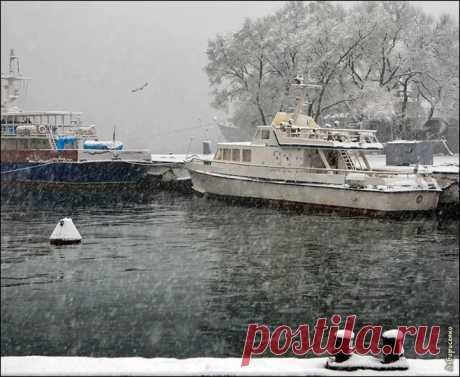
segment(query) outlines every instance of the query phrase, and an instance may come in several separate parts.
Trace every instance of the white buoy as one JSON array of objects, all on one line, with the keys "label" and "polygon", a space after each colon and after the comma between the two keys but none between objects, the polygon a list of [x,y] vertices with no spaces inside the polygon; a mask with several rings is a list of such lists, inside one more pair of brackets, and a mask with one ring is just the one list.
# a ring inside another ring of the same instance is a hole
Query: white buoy
[{"label": "white buoy", "polygon": [[82,238],[80,234],[74,224],[71,218],[62,218],[58,223],[55,228],[50,237],[50,243],[54,245],[60,245],[67,244],[80,243]]}]

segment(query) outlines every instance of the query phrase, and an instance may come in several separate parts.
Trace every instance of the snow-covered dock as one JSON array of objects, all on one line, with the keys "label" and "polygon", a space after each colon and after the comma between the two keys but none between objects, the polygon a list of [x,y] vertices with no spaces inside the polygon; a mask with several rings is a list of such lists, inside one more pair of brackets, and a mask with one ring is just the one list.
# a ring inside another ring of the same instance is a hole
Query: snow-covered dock
[{"label": "snow-covered dock", "polygon": [[1,375],[105,375],[187,375],[191,376],[206,375],[248,376],[255,375],[286,376],[324,376],[343,375],[364,376],[377,375],[438,376],[454,376],[459,374],[459,361],[455,358],[453,371],[446,370],[446,361],[442,359],[408,359],[409,367],[408,371],[389,371],[359,370],[347,372],[330,370],[325,368],[327,358],[256,358],[252,359],[249,366],[241,367],[241,358],[192,358],[188,359],[127,357],[123,358],[60,357],[32,356],[25,357],[1,357]]},{"label": "snow-covered dock", "polygon": [[207,159],[212,159],[213,155],[213,154],[175,154],[169,153],[171,154],[152,154],[151,157],[152,162],[160,163],[160,162],[164,163],[168,162],[173,163],[184,163],[187,158],[196,157],[194,158]]},{"label": "snow-covered dock", "polygon": [[211,160],[214,154],[175,154],[172,153],[168,154],[152,154],[151,157],[152,167],[149,174],[161,176],[163,182],[190,182],[191,187],[191,178],[184,164],[186,160],[193,157],[205,160]]}]

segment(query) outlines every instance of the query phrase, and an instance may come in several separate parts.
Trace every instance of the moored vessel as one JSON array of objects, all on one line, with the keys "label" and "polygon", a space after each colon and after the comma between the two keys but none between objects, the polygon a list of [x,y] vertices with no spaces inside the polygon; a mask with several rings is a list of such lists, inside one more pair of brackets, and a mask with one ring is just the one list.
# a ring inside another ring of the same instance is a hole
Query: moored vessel
[{"label": "moored vessel", "polygon": [[269,201],[323,208],[329,208],[370,213],[385,213],[431,211],[436,208],[441,190],[429,170],[419,170],[414,172],[372,169],[366,157],[366,152],[383,150],[383,146],[377,139],[374,130],[326,128],[320,128],[312,118],[302,113],[305,97],[306,85],[301,77],[297,77],[292,86],[296,99],[296,107],[293,113],[278,112],[270,125],[258,126],[253,140],[248,142],[233,142],[219,143],[214,158],[210,161],[195,159],[186,164],[192,178],[193,189],[197,192],[213,196],[243,199]]},{"label": "moored vessel", "polygon": [[95,125],[84,126],[82,122],[81,113],[66,111],[23,111],[16,106],[22,84],[30,79],[19,72],[18,58],[11,49],[10,53],[8,74],[2,75],[1,137],[1,169],[2,193],[9,192],[11,188],[17,189],[17,187],[59,187],[82,188],[93,190],[112,188],[118,190],[127,185],[139,184],[147,177],[151,166],[150,152],[141,150],[123,150],[123,145],[115,139],[115,132],[111,141],[100,141],[97,136]]}]

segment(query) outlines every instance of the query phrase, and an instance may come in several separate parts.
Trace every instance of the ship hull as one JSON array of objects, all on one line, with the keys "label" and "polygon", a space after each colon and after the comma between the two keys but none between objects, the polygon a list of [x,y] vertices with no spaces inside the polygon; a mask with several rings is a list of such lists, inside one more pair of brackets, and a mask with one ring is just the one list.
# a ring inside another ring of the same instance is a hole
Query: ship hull
[{"label": "ship hull", "polygon": [[68,162],[50,161],[41,163],[36,162],[4,163],[1,164],[1,171],[2,185],[5,183],[23,183],[27,184],[36,183],[85,185],[131,183],[139,183],[145,176],[149,165],[134,164],[124,161],[112,161]]},{"label": "ship hull", "polygon": [[232,176],[189,169],[194,191],[219,197],[234,198],[257,201],[275,202],[316,208],[344,210],[350,212],[376,214],[383,214],[409,212],[430,212],[436,209],[439,197],[439,191],[418,190],[408,191],[377,191],[361,189],[356,189],[327,185],[264,180],[253,178]]},{"label": "ship hull", "polygon": [[90,199],[97,193],[116,195],[120,194],[129,197],[133,194],[149,194],[164,190],[168,190],[188,193],[192,193],[190,177],[182,178],[171,164],[151,163],[127,161],[107,161],[65,162],[50,161],[40,163],[36,162],[24,163],[1,163],[1,195],[8,197],[20,197],[31,194],[64,193],[74,194],[79,193],[90,194]]}]

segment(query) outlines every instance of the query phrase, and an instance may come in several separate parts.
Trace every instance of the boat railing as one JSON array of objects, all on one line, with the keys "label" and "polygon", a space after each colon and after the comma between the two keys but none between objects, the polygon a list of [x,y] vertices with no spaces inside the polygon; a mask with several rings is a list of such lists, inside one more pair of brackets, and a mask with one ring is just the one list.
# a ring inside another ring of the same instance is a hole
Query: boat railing
[{"label": "boat railing", "polygon": [[239,162],[215,161],[215,160],[211,163],[220,163],[231,164],[249,167],[259,167],[264,169],[289,171],[316,174],[339,174],[347,176],[352,175],[373,176],[381,178],[394,178],[395,175],[407,177],[422,174],[431,173],[428,171],[410,172],[406,170],[401,170],[395,169],[382,171],[380,170],[355,169],[357,170],[347,169],[326,168],[308,167],[282,167],[273,165],[257,164],[247,164]]},{"label": "boat railing", "polygon": [[43,124],[23,123],[6,123],[1,125],[1,136],[11,136],[18,137],[23,136],[28,137],[32,136],[37,137],[46,137],[51,131],[54,136],[68,136],[72,135],[79,136],[96,136],[96,131],[94,126],[79,127],[74,125],[69,125],[59,126]]},{"label": "boat railing", "polygon": [[2,134],[5,126],[9,129],[14,129],[21,126],[48,127],[52,127],[53,129],[66,130],[76,129],[82,127],[81,113],[77,112],[55,111],[50,112],[20,112],[10,113],[6,112],[1,114]]},{"label": "boat railing", "polygon": [[290,127],[281,127],[275,127],[275,132],[282,137],[295,138],[299,138],[314,141],[314,140],[335,141],[344,143],[345,142],[372,143],[379,143],[379,142],[376,136],[376,130],[347,129],[327,128],[322,128]]}]

